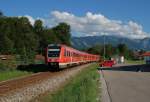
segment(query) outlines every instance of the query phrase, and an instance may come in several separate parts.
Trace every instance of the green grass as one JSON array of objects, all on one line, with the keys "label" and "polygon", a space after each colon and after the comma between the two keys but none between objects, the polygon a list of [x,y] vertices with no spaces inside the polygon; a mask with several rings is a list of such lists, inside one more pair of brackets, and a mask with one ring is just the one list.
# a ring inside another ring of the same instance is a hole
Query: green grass
[{"label": "green grass", "polygon": [[48,94],[50,95],[45,96],[42,98],[42,102],[97,102],[99,101],[95,99],[98,97],[99,93],[98,87],[99,85],[99,74],[97,72],[97,67],[99,67],[95,64],[94,64],[89,67],[88,67],[79,73],[76,77],[72,78],[68,84],[63,88],[60,89],[60,90],[53,94]]},{"label": "green grass", "polygon": [[130,64],[145,64],[144,60],[126,60],[125,63]]},{"label": "green grass", "polygon": [[34,63],[37,64],[43,64],[46,63],[42,60],[35,60]]},{"label": "green grass", "polygon": [[0,81],[2,81],[15,78],[22,76],[25,76],[31,74],[31,72],[20,71],[16,70],[14,70],[10,71],[0,72]]}]

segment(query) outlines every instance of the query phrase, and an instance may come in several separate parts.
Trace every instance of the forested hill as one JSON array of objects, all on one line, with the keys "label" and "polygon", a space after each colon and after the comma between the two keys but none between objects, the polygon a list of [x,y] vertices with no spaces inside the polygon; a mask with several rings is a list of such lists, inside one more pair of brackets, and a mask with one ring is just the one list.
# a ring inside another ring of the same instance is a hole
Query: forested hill
[{"label": "forested hill", "polygon": [[[112,36],[105,36],[105,43],[108,44],[112,44],[114,46],[118,46],[116,45],[123,43],[121,44],[125,44],[131,49],[139,49],[150,50],[150,38],[140,39],[130,39],[122,37]],[[104,44],[104,36],[89,36],[85,37],[73,37],[71,38],[72,44],[75,48],[82,49],[91,47],[98,44]]]},{"label": "forested hill", "polygon": [[0,54],[11,54],[20,55],[25,59],[32,59],[32,56],[33,58],[35,54],[38,54],[43,53],[44,48],[49,44],[52,43],[62,43],[68,45],[70,45],[70,35],[71,37],[70,31],[70,27],[69,25],[65,23],[61,23],[57,25],[58,26],[52,28],[48,28],[44,27],[42,21],[40,20],[36,20],[34,25],[32,25],[26,17],[7,17],[0,14]]}]

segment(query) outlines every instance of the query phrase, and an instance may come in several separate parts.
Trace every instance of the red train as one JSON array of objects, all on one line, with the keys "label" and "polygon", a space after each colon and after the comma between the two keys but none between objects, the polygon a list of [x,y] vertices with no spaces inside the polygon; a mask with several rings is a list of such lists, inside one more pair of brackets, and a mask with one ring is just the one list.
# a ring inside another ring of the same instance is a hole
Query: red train
[{"label": "red train", "polygon": [[94,62],[99,61],[99,55],[96,55],[90,54],[80,51],[77,50],[72,48],[65,45],[59,44],[50,44],[46,49],[46,53],[45,60],[46,64],[48,64],[50,66],[59,68],[63,68],[71,66],[78,65],[85,63]]}]

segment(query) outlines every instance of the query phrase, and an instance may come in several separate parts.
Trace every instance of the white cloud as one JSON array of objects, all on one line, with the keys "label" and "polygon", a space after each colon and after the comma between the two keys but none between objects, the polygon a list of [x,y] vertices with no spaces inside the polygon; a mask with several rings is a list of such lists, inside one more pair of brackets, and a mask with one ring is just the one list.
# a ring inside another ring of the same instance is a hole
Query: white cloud
[{"label": "white cloud", "polygon": [[50,27],[56,26],[57,24],[61,22],[65,22],[69,24],[71,27],[73,36],[86,36],[103,35],[112,35],[125,37],[133,39],[141,39],[146,37],[150,37],[150,34],[143,31],[143,29],[141,25],[135,22],[131,21],[124,23],[123,21],[117,20],[113,20],[108,18],[101,14],[94,14],[90,12],[87,12],[85,16],[76,16],[73,14],[67,12],[53,11],[50,16],[51,17],[45,18],[34,18],[28,15],[25,15],[25,17],[27,17],[33,26],[35,20],[39,19],[43,21],[44,25]]},{"label": "white cloud", "polygon": [[140,39],[142,38],[149,37],[150,35],[148,33],[144,32],[142,26],[135,22],[131,21],[130,21],[127,23],[123,23],[122,21],[118,20],[112,20],[108,18],[101,14],[94,14],[90,12],[87,12],[85,16],[80,17],[70,13],[66,12],[53,11],[52,13],[51,11],[51,16],[50,18],[45,20],[45,23],[46,25],[51,27],[59,23],[60,22],[65,22],[71,25],[72,31],[72,32],[76,33],[81,36],[88,36],[101,35],[105,33],[105,34],[109,35],[113,35],[125,37],[136,39]]},{"label": "white cloud", "polygon": [[26,17],[27,17],[31,24],[32,25],[34,25],[35,19],[32,17],[28,15],[23,16]]}]

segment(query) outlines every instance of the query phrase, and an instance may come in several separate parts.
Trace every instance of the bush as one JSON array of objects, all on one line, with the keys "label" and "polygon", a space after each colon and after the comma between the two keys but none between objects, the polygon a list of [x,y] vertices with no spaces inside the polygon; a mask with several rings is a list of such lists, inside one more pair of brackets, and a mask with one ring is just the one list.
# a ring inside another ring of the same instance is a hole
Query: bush
[{"label": "bush", "polygon": [[7,69],[4,63],[0,62],[0,73],[2,71],[6,71]]},{"label": "bush", "polygon": [[1,60],[0,58],[0,71],[4,71],[13,70],[17,68],[17,64],[16,59],[14,56],[10,56],[12,57],[5,59],[7,60]]}]

